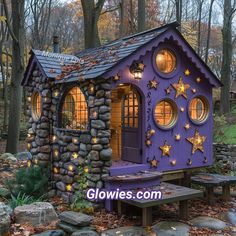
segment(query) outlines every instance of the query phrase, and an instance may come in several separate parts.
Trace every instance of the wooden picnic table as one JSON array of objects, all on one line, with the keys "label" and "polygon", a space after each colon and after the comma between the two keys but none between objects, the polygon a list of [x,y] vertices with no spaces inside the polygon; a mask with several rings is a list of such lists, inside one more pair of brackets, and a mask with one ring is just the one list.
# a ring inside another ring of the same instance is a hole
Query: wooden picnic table
[{"label": "wooden picnic table", "polygon": [[142,209],[142,225],[144,226],[148,226],[152,224],[152,207],[158,205],[176,202],[179,202],[179,210],[180,218],[183,219],[187,219],[188,217],[188,200],[191,199],[200,197],[204,196],[202,191],[189,188],[164,182],[163,182],[158,186],[157,186],[147,190],[156,190],[156,191],[160,190],[162,193],[162,199],[152,199],[146,200],[142,199],[122,200],[118,200],[118,213],[123,214],[121,213],[125,213],[125,208],[123,204],[127,204],[132,205],[138,207]]},{"label": "wooden picnic table", "polygon": [[207,202],[211,205],[213,205],[215,201],[214,192],[214,188],[220,186],[222,186],[222,195],[224,200],[228,200],[230,197],[230,186],[236,184],[236,176],[231,176],[215,174],[203,173],[196,175],[191,177],[191,182],[205,187],[206,192],[206,196]]}]

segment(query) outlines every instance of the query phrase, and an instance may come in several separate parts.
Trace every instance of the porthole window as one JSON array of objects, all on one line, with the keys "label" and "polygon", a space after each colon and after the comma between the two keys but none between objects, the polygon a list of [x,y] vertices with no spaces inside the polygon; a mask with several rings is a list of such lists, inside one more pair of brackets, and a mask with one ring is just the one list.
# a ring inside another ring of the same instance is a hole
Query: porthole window
[{"label": "porthole window", "polygon": [[176,57],[172,51],[165,49],[163,49],[159,51],[156,56],[156,65],[159,71],[163,73],[168,74],[174,71],[176,67]]},{"label": "porthole window", "polygon": [[73,87],[66,95],[63,102],[61,113],[61,128],[71,129],[76,130],[85,130],[87,129],[88,121],[88,110],[87,105],[84,94],[82,92],[79,87]]},{"label": "porthole window", "polygon": [[208,118],[209,112],[209,104],[206,98],[201,96],[199,96],[194,98],[190,101],[189,108],[189,115],[191,120],[195,123],[202,123]]},{"label": "porthole window", "polygon": [[164,99],[157,103],[157,104],[154,110],[154,118],[157,125],[162,128],[167,129],[168,129],[174,126],[177,120],[178,115],[177,108],[176,104],[171,100],[169,99]]},{"label": "porthole window", "polygon": [[32,97],[31,101],[32,99],[32,116],[35,121],[36,121],[41,117],[42,107],[42,103],[41,94],[40,96],[39,92],[34,92],[36,93],[33,93]]}]

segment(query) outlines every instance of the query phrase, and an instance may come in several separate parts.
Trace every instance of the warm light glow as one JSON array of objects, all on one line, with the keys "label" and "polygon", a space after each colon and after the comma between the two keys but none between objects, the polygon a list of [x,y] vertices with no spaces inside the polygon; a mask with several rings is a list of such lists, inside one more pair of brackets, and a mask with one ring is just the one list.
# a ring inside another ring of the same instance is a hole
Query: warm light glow
[{"label": "warm light glow", "polygon": [[146,140],[146,145],[149,146],[152,144],[150,139]]},{"label": "warm light glow", "polygon": [[185,110],[182,106],[180,109],[181,112],[184,112]]},{"label": "warm light glow", "polygon": [[74,152],[73,154],[72,152],[72,156],[75,160],[76,159],[78,158],[78,154]]},{"label": "warm light glow", "polygon": [[31,102],[31,97],[27,97],[28,102]]},{"label": "warm light glow", "polygon": [[172,166],[175,166],[176,164],[176,160],[172,160],[171,163]]},{"label": "warm light glow", "polygon": [[89,168],[88,167],[84,167],[84,172],[87,173],[89,172]]},{"label": "warm light glow", "polygon": [[201,82],[201,78],[199,77],[195,80],[199,83]]},{"label": "warm light glow", "polygon": [[73,171],[74,169],[75,168],[71,165],[69,165],[68,168],[69,171]]},{"label": "warm light glow", "polygon": [[72,186],[73,185],[69,184],[67,185],[66,186],[66,190],[68,191],[72,191]]},{"label": "warm light glow", "polygon": [[31,144],[29,143],[27,143],[27,149],[29,150],[31,148]]},{"label": "warm light glow", "polygon": [[29,139],[31,136],[31,134],[28,133],[27,136]]},{"label": "warm light glow", "polygon": [[38,159],[35,159],[34,162],[37,166],[38,163]]},{"label": "warm light glow", "polygon": [[54,156],[57,157],[58,157],[59,153],[59,151],[58,150],[54,150]]},{"label": "warm light glow", "polygon": [[87,129],[88,121],[88,112],[87,103],[84,95],[80,89],[80,88],[76,86],[69,90],[65,97],[62,108],[61,113],[61,127],[63,128],[75,130],[85,130]]},{"label": "warm light glow", "polygon": [[28,167],[31,167],[31,161],[28,161],[27,164]]},{"label": "warm light glow", "polygon": [[183,84],[181,84],[180,87],[180,92],[184,93],[183,92],[185,91],[185,88]]},{"label": "warm light glow", "polygon": [[92,139],[92,143],[96,144],[98,140],[96,139],[98,138],[94,137]]},{"label": "warm light glow", "polygon": [[95,111],[92,113],[93,118],[97,118],[98,113]]},{"label": "warm light glow", "polygon": [[135,72],[134,73],[134,78],[138,80],[140,80],[142,77],[142,72],[137,72],[139,71]]},{"label": "warm light glow", "polygon": [[173,126],[175,122],[177,117],[177,113],[176,108],[169,100],[161,100],[156,106],[154,112],[154,118],[157,124],[165,128],[166,126],[167,128]]},{"label": "warm light glow", "polygon": [[32,101],[31,105],[32,103],[32,115],[35,120],[38,120],[40,118],[42,110],[42,104],[41,97],[39,93],[40,92],[35,92],[32,96],[31,101]]},{"label": "warm light glow", "polygon": [[94,90],[94,85],[92,84],[90,84],[88,90],[90,94],[93,94],[95,89]]},{"label": "warm light glow", "polygon": [[158,70],[159,70],[163,73],[171,73],[176,67],[176,58],[174,54],[170,51],[165,49],[164,50],[160,50],[157,54],[156,59],[156,63]]},{"label": "warm light glow", "polygon": [[44,99],[45,103],[47,100],[46,96]]},{"label": "warm light glow", "polygon": [[175,140],[179,141],[181,139],[181,135],[180,134],[176,134],[175,136]]},{"label": "warm light glow", "polygon": [[59,91],[54,91],[54,96],[57,97],[58,97],[59,93]]},{"label": "warm light glow", "polygon": [[55,174],[57,174],[59,172],[57,168],[55,166],[54,169],[53,169]]},{"label": "warm light glow", "polygon": [[78,142],[78,138],[72,138],[72,142],[75,144],[79,143]]},{"label": "warm light glow", "polygon": [[53,135],[52,140],[54,143],[57,139],[57,136],[55,135]]}]

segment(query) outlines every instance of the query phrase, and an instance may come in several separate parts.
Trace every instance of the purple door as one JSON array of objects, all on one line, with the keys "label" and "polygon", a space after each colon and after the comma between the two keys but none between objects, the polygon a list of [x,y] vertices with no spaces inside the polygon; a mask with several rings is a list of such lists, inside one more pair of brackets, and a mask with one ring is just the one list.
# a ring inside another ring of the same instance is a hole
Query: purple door
[{"label": "purple door", "polygon": [[136,91],[132,88],[131,88],[128,94],[124,95],[122,107],[123,107],[122,112],[122,160],[138,163],[142,163],[142,159],[141,130],[141,99],[137,91]]}]

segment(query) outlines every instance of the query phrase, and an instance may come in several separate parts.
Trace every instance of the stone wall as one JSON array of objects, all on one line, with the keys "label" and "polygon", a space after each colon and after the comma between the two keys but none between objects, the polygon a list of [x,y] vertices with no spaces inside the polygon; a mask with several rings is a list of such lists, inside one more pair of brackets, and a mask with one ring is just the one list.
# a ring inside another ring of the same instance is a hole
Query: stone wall
[{"label": "stone wall", "polygon": [[[89,118],[88,128],[84,131],[68,130],[60,128],[58,122],[58,112],[60,112],[60,107],[63,100],[63,96],[69,89],[78,84],[66,84],[56,85],[53,81],[43,77],[39,70],[35,69],[27,89],[28,93],[28,109],[27,113],[29,117],[29,126],[27,142],[27,146],[33,157],[34,163],[48,166],[50,164],[52,172],[52,185],[58,195],[68,202],[72,202],[75,191],[80,191],[78,181],[78,166],[83,166],[85,162],[90,166],[87,178],[89,188],[100,188],[104,187],[103,179],[109,175],[109,168],[111,164],[112,151],[110,147],[110,139],[111,135],[110,131],[111,89],[111,81],[106,81],[102,79],[97,79],[93,81],[80,81],[79,86],[84,93],[87,101]],[[42,116],[37,120],[33,119],[31,108],[32,93],[38,91],[42,97]]]},{"label": "stone wall", "polygon": [[236,171],[236,145],[220,144],[214,144],[214,151],[215,161],[217,161],[223,167],[227,167],[231,169],[229,170]]},{"label": "stone wall", "polygon": [[[50,89],[52,85],[50,81],[42,75],[38,69],[35,69],[32,74],[32,79],[31,79],[27,88],[27,97],[28,105],[27,114],[29,118],[28,127],[27,148],[31,153],[33,157],[35,164],[38,164],[46,166],[50,163],[51,153],[51,142],[50,137],[51,129],[50,131],[52,117],[51,106],[51,91]],[[42,112],[40,118],[37,120],[33,119],[32,114],[32,94],[35,92],[39,92],[41,96],[42,100]]]}]

